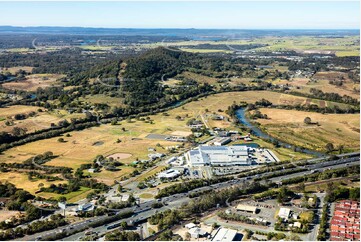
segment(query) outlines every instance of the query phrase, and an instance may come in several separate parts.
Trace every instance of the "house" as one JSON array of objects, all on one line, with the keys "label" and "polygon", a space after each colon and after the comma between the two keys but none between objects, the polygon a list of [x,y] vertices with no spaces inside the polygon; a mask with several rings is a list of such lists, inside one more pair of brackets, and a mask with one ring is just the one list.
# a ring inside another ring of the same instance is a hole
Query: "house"
[{"label": "house", "polygon": [[278,214],[279,217],[287,220],[289,218],[291,211],[289,208],[285,208],[284,207],[280,208],[280,210]]},{"label": "house", "polygon": [[234,240],[237,234],[237,231],[235,230],[224,228],[219,228],[215,235],[211,241],[223,242],[227,242],[232,241]]},{"label": "house", "polygon": [[194,228],[189,229],[189,232],[192,238],[198,238],[205,237],[207,234],[207,232],[206,232],[200,228],[196,227],[192,227]]},{"label": "house", "polygon": [[300,229],[302,228],[302,224],[301,223],[297,221],[297,223],[296,221],[293,225],[293,227],[301,228]]},{"label": "house", "polygon": [[239,211],[243,211],[248,212],[255,214],[257,213],[258,209],[257,207],[248,205],[240,204],[239,205],[238,204],[236,208],[238,212]]},{"label": "house", "polygon": [[125,194],[121,195],[121,201],[123,202],[127,202],[129,200],[130,196],[129,194]]},{"label": "house", "polygon": [[184,226],[184,227],[188,229],[193,229],[191,228],[197,227],[197,225],[193,223],[189,223]]},{"label": "house", "polygon": [[160,158],[166,155],[162,154],[163,153],[154,153],[152,154],[148,154],[148,157],[152,160],[156,160],[154,159]]}]

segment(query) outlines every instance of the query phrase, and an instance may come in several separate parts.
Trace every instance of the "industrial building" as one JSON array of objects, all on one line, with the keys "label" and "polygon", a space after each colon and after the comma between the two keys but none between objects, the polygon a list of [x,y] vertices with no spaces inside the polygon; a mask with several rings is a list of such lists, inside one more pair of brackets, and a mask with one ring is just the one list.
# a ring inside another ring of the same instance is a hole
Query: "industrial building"
[{"label": "industrial building", "polygon": [[249,212],[255,214],[256,214],[259,209],[257,207],[248,205],[240,204],[238,206],[237,204],[236,210],[239,211]]},{"label": "industrial building", "polygon": [[252,165],[253,161],[251,157],[251,148],[244,146],[199,146],[199,148],[195,150],[190,150],[186,155],[187,162],[192,166],[245,166]]},{"label": "industrial building", "polygon": [[285,208],[284,207],[280,208],[278,215],[279,217],[284,219],[286,220],[290,217],[291,211],[289,208]]},{"label": "industrial building", "polygon": [[167,170],[158,174],[158,178],[161,179],[161,178],[172,179],[177,177],[181,175],[181,174],[178,170],[170,169],[168,170]]},{"label": "industrial building", "polygon": [[233,241],[235,238],[237,234],[237,231],[235,230],[224,228],[219,228],[215,235],[211,241],[224,242]]}]

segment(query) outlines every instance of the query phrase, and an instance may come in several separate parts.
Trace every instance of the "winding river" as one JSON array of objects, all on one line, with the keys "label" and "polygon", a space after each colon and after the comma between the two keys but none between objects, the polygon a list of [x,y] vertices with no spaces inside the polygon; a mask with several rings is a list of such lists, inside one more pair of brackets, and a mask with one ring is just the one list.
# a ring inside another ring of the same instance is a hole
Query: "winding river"
[{"label": "winding river", "polygon": [[[246,113],[245,108],[239,108],[236,112],[236,116],[240,122],[246,126],[247,128],[251,129],[252,134],[261,138],[270,140],[271,141],[276,141],[283,147],[291,149],[293,145],[277,139],[265,133],[260,129],[256,126],[251,123],[246,116]],[[325,154],[316,151],[303,148],[296,147],[296,151],[298,152],[302,152],[308,154],[319,157],[324,155]]]}]

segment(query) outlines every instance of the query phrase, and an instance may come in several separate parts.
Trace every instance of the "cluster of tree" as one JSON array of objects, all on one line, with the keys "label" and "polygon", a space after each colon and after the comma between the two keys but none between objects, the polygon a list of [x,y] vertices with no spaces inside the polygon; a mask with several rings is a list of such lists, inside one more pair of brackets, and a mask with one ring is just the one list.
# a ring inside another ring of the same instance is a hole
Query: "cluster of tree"
[{"label": "cluster of tree", "polygon": [[324,171],[320,173],[310,174],[303,177],[298,177],[286,179],[282,181],[282,185],[286,185],[295,183],[306,182],[304,181],[311,182],[322,180],[326,180],[331,178],[344,177],[355,175],[357,175],[360,173],[359,170],[359,165],[357,166],[349,167],[345,167],[329,170]]},{"label": "cluster of tree", "polygon": [[33,222],[24,228],[18,227],[14,229],[8,229],[3,232],[0,232],[0,239],[3,240],[9,240],[17,238],[22,237],[25,235],[29,235],[37,233],[48,230],[54,229],[61,226],[66,225],[67,223],[65,219],[62,215],[58,214],[57,215],[53,215],[48,219],[44,220],[40,220]]},{"label": "cluster of tree", "polygon": [[179,215],[179,211],[177,210],[172,210],[168,209],[168,210],[161,212],[151,216],[148,220],[148,222],[152,225],[157,225],[159,230],[170,227],[171,226],[177,224],[181,221],[182,217]]},{"label": "cluster of tree", "polygon": [[322,213],[320,221],[320,226],[318,231],[317,240],[320,241],[326,241],[327,236],[327,232],[326,232],[328,228],[328,205],[329,204],[325,203],[322,208]]},{"label": "cluster of tree", "polygon": [[115,231],[108,233],[105,236],[105,240],[108,241],[140,241],[140,237],[139,233],[132,231],[127,231],[115,230]]},{"label": "cluster of tree", "polygon": [[218,212],[217,215],[219,217],[222,219],[227,220],[236,221],[244,223],[258,225],[267,226],[267,222],[260,221],[253,219],[250,218],[250,217],[235,213],[231,213],[227,214],[226,212],[222,211],[220,212]]},{"label": "cluster of tree", "polygon": [[[255,230],[255,234],[263,235],[267,237],[267,241],[270,241],[274,240],[278,241],[283,240],[286,238],[286,235],[283,233],[268,232],[256,231]],[[298,239],[299,242],[301,240],[299,239]],[[297,241],[298,240],[293,240],[293,241]]]},{"label": "cluster of tree", "polygon": [[98,207],[92,211],[81,211],[77,213],[77,216],[80,217],[88,218],[89,217],[100,216],[104,215],[108,213],[108,209],[103,207]]},{"label": "cluster of tree", "polygon": [[[296,168],[296,165],[289,163],[282,164],[280,165],[275,163],[273,164],[274,165],[270,164],[265,167],[259,169],[248,171],[242,172],[237,175],[238,178],[249,177],[247,176],[252,176],[265,173],[278,171],[280,170],[287,169]],[[304,165],[303,163],[302,165]]]},{"label": "cluster of tree", "polygon": [[256,119],[268,119],[268,118],[267,114],[262,114],[259,110],[255,110],[250,116],[250,118],[255,120]]},{"label": "cluster of tree", "polygon": [[292,191],[290,190],[285,186],[282,186],[278,191],[277,198],[277,202],[281,204],[283,204],[288,201],[289,201],[297,195]]},{"label": "cluster of tree", "polygon": [[298,173],[299,172],[305,171],[308,169],[304,168],[293,168],[295,169],[291,169],[282,171],[283,170],[276,172],[274,172],[270,174],[257,178],[255,178],[255,180],[268,179],[275,177],[282,176],[290,174]]},{"label": "cluster of tree", "polygon": [[302,220],[298,221],[301,223],[301,227],[294,227],[296,226],[289,227],[288,225],[293,223],[296,221],[292,219],[291,219],[286,222],[284,222],[282,218],[278,218],[274,226],[275,230],[282,231],[291,231],[295,233],[308,233],[309,231],[309,224],[311,223],[310,221]]},{"label": "cluster of tree", "polygon": [[177,234],[175,234],[171,231],[173,230],[168,229],[164,231],[159,234],[156,240],[157,241],[181,241],[183,240],[181,236]]},{"label": "cluster of tree", "polygon": [[188,181],[181,183],[174,184],[170,186],[164,188],[159,191],[155,198],[159,198],[169,196],[175,194],[187,192],[195,189],[201,187],[208,186],[214,184],[219,183],[233,179],[233,177],[219,177],[221,178],[205,179],[197,179]]},{"label": "cluster of tree", "polygon": [[294,91],[290,92],[290,94],[300,96],[311,98],[324,100],[331,101],[335,102],[348,104],[352,105],[359,106],[360,104],[359,100],[346,95],[341,96],[340,94],[336,93],[330,93],[324,92],[318,89],[312,88],[310,90],[310,94],[297,92]]}]

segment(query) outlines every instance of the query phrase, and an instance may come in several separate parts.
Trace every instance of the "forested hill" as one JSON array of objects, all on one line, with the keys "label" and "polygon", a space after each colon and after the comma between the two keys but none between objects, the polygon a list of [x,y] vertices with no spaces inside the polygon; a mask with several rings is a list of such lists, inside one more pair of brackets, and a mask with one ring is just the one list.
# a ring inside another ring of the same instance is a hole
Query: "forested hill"
[{"label": "forested hill", "polygon": [[[111,84],[107,91],[114,95],[124,98],[124,104],[137,107],[155,103],[167,103],[198,94],[204,90],[203,85],[197,86],[188,90],[167,90],[159,81],[173,77],[187,69],[193,67],[199,68],[203,66],[198,63],[208,63],[204,60],[210,58],[195,54],[169,49],[163,47],[159,47],[147,51],[137,56],[125,58],[116,62],[110,62],[101,66],[97,66],[91,70],[82,74],[80,78],[77,78],[77,83],[86,81],[90,78],[99,77],[101,82]],[[114,87],[119,86],[118,88]]]}]

